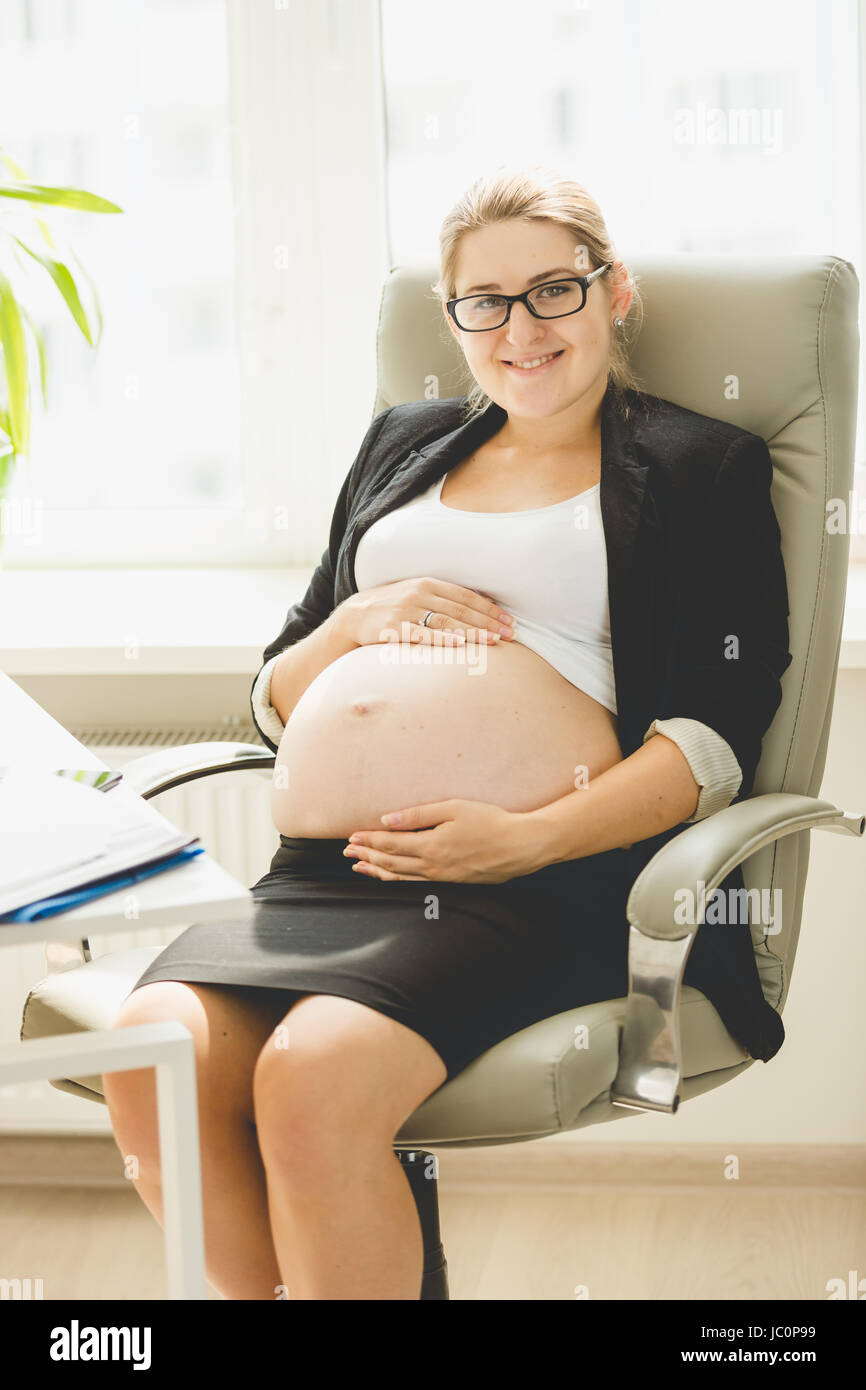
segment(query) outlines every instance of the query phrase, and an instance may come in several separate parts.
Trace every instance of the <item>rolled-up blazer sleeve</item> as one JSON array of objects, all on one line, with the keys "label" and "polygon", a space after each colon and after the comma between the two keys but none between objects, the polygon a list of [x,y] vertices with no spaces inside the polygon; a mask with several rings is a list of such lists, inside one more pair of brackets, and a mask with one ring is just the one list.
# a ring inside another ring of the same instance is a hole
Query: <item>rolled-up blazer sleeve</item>
[{"label": "rolled-up blazer sleeve", "polygon": [[367,463],[369,455],[393,406],[384,409],[374,417],[364,437],[357,455],[342,484],[332,515],[328,544],[311,578],[305,596],[289,609],[280,632],[264,649],[262,662],[253,680],[250,693],[250,706],[253,722],[264,741],[275,751],[278,745],[270,735],[277,734],[278,717],[268,721],[269,734],[261,723],[263,681],[259,683],[259,676],[271,659],[313,632],[330,614],[335,606],[335,576],[338,551],[346,531],[356,486]]},{"label": "rolled-up blazer sleeve", "polygon": [[728,744],[743,774],[738,797],[750,795],[764,736],[781,702],[781,677],[790,664],[787,587],[779,526],[771,500],[772,460],[765,441],[754,434],[742,434],[731,443],[711,483],[699,489],[698,512],[690,517],[689,536],[679,556],[687,562],[679,574],[679,624],[669,716],[697,720],[716,731]]},{"label": "rolled-up blazer sleeve", "polygon": [[644,744],[650,737],[660,734],[674,742],[683,754],[700,789],[696,810],[684,823],[694,823],[729,805],[737,793],[742,782],[742,772],[730,747],[715,730],[697,721],[678,717],[665,720],[654,719],[644,735]]},{"label": "rolled-up blazer sleeve", "polygon": [[253,683],[250,700],[254,723],[259,732],[275,750],[279,745],[285,726],[281,718],[272,704],[270,697],[270,682],[274,666],[278,659],[278,655],[273,657],[263,665]]}]

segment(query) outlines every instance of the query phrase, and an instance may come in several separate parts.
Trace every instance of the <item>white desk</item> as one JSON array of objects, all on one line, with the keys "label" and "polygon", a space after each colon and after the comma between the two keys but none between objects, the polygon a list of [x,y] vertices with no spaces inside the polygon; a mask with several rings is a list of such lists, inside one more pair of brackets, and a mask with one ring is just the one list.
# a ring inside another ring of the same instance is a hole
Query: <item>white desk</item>
[{"label": "white desk", "polygon": [[[96,1032],[64,1034],[0,1047],[0,1085],[132,1069],[153,1065],[156,1069],[167,1272],[169,1299],[206,1299],[194,1045],[190,1032],[178,1021]],[[136,927],[181,925],[253,910],[252,893],[203,853],[190,861],[136,884]],[[106,768],[4,673],[0,673],[0,765],[52,768]],[[91,933],[130,931],[130,919],[123,911],[130,889],[124,888],[63,913],[29,923],[0,923],[0,945],[79,939]],[[108,802],[137,795],[122,783],[105,793]]]}]

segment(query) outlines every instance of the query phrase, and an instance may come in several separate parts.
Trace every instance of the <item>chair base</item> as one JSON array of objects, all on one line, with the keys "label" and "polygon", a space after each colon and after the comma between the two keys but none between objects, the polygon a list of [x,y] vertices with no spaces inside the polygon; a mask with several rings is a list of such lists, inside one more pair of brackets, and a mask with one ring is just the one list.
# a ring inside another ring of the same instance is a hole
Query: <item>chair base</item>
[{"label": "chair base", "polygon": [[421,1295],[421,1300],[449,1300],[449,1295],[447,1275],[447,1266],[441,1244],[439,1250],[441,1257],[441,1264],[436,1268],[425,1272],[422,1282]]},{"label": "chair base", "polygon": [[394,1149],[395,1153],[407,1177],[418,1211],[423,1239],[424,1259],[420,1300],[449,1300],[446,1262],[440,1232],[438,1197],[438,1161],[435,1155],[423,1149]]}]

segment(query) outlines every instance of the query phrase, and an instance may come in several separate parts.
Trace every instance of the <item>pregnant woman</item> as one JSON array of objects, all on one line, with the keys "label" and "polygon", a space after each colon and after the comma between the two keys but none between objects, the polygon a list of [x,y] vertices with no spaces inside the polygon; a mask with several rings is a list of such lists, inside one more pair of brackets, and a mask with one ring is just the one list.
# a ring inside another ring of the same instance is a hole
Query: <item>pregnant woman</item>
[{"label": "pregnant woman", "polygon": [[[639,869],[672,834],[750,792],[763,736],[780,701],[780,679],[789,662],[786,587],[766,443],[743,429],[640,392],[628,369],[623,331],[637,288],[612,246],[599,207],[575,181],[538,169],[477,180],[442,224],[439,298],[477,385],[468,397],[394,405],[375,416],[337,500],[327,551],[264,659],[251,693],[255,721],[276,756],[270,803],[282,845],[254,891],[253,916],[189,927],[150,964],[122,1005],[116,1027],[171,1017],[183,1021],[196,1039],[208,1278],[227,1298],[418,1299],[423,1252],[416,1206],[391,1144],[408,1116],[435,1090],[494,1044],[538,1020],[628,991],[626,898]],[[782,1022],[761,994],[748,918],[706,914],[685,970],[748,1054],[766,1060],[782,1045]],[[162,1219],[152,1071],[107,1074],[105,1094],[120,1151],[138,1157],[137,1191]],[[721,889],[743,886],[737,869]]]}]

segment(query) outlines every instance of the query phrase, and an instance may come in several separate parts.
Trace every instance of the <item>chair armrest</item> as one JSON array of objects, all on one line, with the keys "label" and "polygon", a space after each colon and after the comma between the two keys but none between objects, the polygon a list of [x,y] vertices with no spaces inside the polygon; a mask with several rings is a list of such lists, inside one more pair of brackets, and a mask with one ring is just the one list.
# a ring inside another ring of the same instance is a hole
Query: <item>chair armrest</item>
[{"label": "chair armrest", "polygon": [[[630,891],[626,910],[629,923],[629,988],[617,1073],[610,1091],[611,1103],[627,1108],[675,1113],[679,1105],[682,1079],[679,1002],[686,962],[703,915],[703,904],[731,871],[765,845],[800,830],[818,829],[863,836],[866,819],[861,813],[844,812],[825,800],[789,793],[767,793],[730,806],[689,827],[664,845],[643,868]],[[674,921],[675,894],[691,888],[701,905],[696,924]]]},{"label": "chair armrest", "polygon": [[124,781],[145,800],[175,787],[202,777],[235,770],[273,768],[275,761],[275,753],[257,744],[225,741],[213,741],[181,745],[160,750],[132,760],[123,769]]},{"label": "chair armrest", "polygon": [[[175,787],[198,778],[224,772],[245,769],[268,769],[274,766],[275,754],[261,745],[227,741],[211,741],[169,747],[131,760],[123,769],[124,782],[146,800]],[[88,939],[83,937],[80,943],[64,942],[45,942],[46,965],[49,975],[85,964],[92,958]]]}]

